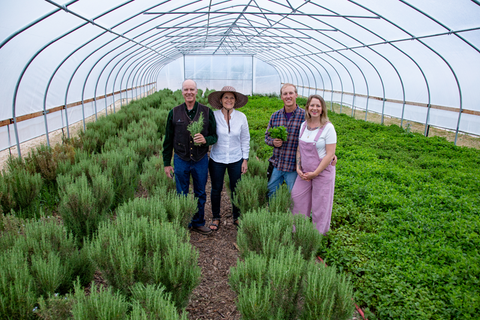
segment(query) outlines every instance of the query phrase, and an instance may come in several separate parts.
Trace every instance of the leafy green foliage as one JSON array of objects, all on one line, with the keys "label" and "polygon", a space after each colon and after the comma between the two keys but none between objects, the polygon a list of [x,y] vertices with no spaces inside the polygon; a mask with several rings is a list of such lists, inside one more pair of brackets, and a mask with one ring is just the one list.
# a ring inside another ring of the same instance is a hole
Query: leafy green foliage
[{"label": "leafy green foliage", "polygon": [[332,228],[321,254],[329,265],[336,265],[339,269],[352,275],[357,303],[366,309],[368,318],[417,319],[451,319],[475,317],[480,311],[480,269],[478,248],[480,244],[480,199],[477,194],[480,189],[480,155],[478,150],[457,147],[441,138],[427,138],[415,133],[405,134],[404,130],[396,126],[383,126],[352,119],[347,116],[330,113],[329,118],[335,126],[339,138],[336,153],[338,157],[335,200],[332,216]]},{"label": "leafy green foliage", "polygon": [[285,127],[283,126],[279,126],[277,127],[273,127],[268,130],[270,137],[274,139],[281,139],[282,141],[286,141],[287,139],[288,133]]}]

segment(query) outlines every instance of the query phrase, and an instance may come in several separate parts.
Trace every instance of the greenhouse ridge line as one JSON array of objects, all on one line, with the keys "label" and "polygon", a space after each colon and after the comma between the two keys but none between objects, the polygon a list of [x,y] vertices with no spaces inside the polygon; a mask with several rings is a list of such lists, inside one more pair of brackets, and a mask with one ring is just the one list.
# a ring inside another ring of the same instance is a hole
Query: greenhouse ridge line
[{"label": "greenhouse ridge line", "polygon": [[[293,16],[326,17],[351,18],[379,19],[381,18],[377,16],[366,16],[344,15],[340,15],[318,14],[294,13],[280,13],[258,12],[241,12],[219,11],[207,11],[203,12],[199,11],[193,12],[146,12],[143,14],[150,15],[148,14],[158,15],[181,14],[203,14],[201,15],[208,14],[233,14],[244,15],[248,14],[255,15],[272,15],[279,16],[277,15],[284,16]],[[50,0],[45,0],[48,1]]]}]

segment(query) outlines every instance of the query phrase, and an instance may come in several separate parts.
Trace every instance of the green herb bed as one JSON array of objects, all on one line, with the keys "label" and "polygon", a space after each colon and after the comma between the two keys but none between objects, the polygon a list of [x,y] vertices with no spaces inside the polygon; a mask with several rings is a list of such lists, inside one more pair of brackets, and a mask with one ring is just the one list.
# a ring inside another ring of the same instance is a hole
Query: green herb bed
[{"label": "green herb bed", "polygon": [[[329,113],[330,120],[334,124],[338,137],[336,153],[338,157],[335,196],[332,217],[332,228],[319,254],[330,265],[334,265],[346,273],[351,274],[355,289],[355,300],[366,312],[366,316],[371,319],[479,319],[480,313],[480,150],[456,146],[442,138],[427,138],[421,135],[410,133],[394,125],[388,127],[353,119],[345,115]],[[279,98],[255,97],[241,110],[247,115],[254,140],[261,144],[270,114],[283,106]],[[272,148],[266,147],[256,153],[268,158]],[[297,99],[298,104],[305,103],[304,99]]]},{"label": "green herb bed", "polygon": [[[0,312],[2,319],[67,318],[72,312],[79,318],[104,318],[101,313],[141,320],[147,314],[170,314],[169,319],[186,318],[183,308],[199,277],[196,263],[183,263],[191,272],[165,267],[179,261],[196,261],[195,249],[191,251],[184,228],[195,205],[194,198],[176,198],[172,181],[165,178],[160,151],[168,111],[183,100],[180,92],[163,91],[125,106],[118,112],[88,125],[78,139],[70,139],[55,148],[39,147],[22,160],[11,159],[0,177],[0,280]],[[369,319],[478,319],[480,314],[480,151],[456,146],[442,138],[426,138],[395,126],[383,126],[353,119],[347,116],[329,113],[338,135],[336,189],[331,231],[321,241],[317,254],[341,274],[351,277],[356,302],[364,309]],[[265,184],[266,160],[273,150],[263,142],[270,115],[284,105],[278,97],[253,96],[242,109],[249,121],[252,149],[249,170],[260,186]],[[183,241],[174,241],[180,249],[156,268],[142,268],[143,257],[159,254],[161,248],[146,247],[138,232],[127,233],[117,225],[122,221],[134,230],[147,230],[142,226],[168,222]],[[121,270],[114,273],[98,253],[108,234],[126,251],[121,256],[132,268],[117,264]],[[83,288],[93,279],[95,269],[102,269],[112,289],[124,292],[99,291],[102,308],[92,308],[96,296],[82,297]],[[163,273],[174,271],[192,275],[189,281],[181,280],[171,286],[160,279]],[[150,195],[149,200],[133,199],[139,180]],[[284,206],[289,193],[270,203],[270,209]],[[208,91],[198,95],[199,102],[207,104]],[[54,213],[62,216],[63,224],[51,217]],[[145,301],[163,301],[149,306]],[[296,99],[302,107],[307,99]],[[262,200],[266,189],[255,200]],[[137,248],[128,244],[137,241]]]}]

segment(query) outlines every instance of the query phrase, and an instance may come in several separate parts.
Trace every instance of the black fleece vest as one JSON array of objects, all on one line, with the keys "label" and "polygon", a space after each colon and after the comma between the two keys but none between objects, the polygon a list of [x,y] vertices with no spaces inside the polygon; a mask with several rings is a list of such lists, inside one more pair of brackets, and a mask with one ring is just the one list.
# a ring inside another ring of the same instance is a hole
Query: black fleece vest
[{"label": "black fleece vest", "polygon": [[208,134],[209,118],[209,108],[199,103],[193,120],[190,119],[186,112],[186,105],[183,103],[173,109],[173,116],[172,120],[174,128],[174,151],[183,161],[191,161],[189,160],[197,161],[201,160],[208,151],[208,147],[206,144],[199,146],[195,146],[190,133],[187,129],[187,126],[193,121],[198,121],[201,112],[203,114],[204,122],[203,129],[201,133],[205,138]]}]

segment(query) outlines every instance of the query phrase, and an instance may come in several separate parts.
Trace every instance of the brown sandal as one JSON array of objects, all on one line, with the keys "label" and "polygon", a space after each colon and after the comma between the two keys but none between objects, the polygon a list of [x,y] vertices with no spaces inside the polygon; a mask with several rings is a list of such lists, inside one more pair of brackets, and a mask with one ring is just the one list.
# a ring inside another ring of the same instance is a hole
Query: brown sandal
[{"label": "brown sandal", "polygon": [[[210,225],[210,230],[211,229],[213,231],[218,231],[218,230],[220,227],[220,220],[213,220]],[[212,229],[211,227],[214,226],[215,228],[216,229]],[[218,223],[215,223],[216,222]]]}]

